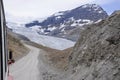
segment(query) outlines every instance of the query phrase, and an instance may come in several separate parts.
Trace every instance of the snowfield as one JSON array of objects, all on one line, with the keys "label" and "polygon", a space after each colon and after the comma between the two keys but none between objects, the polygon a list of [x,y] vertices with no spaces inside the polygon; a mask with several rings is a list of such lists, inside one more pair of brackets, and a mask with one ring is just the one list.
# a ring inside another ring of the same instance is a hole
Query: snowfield
[{"label": "snowfield", "polygon": [[7,23],[8,27],[12,29],[13,31],[14,32],[25,36],[32,41],[38,43],[39,44],[43,44],[41,45],[56,49],[63,50],[70,47],[74,46],[75,42],[68,40],[60,38],[53,37],[49,36],[41,35],[37,32],[39,31],[33,28],[35,27],[31,28],[27,28],[23,25],[18,24],[14,23],[8,23],[8,25]]}]

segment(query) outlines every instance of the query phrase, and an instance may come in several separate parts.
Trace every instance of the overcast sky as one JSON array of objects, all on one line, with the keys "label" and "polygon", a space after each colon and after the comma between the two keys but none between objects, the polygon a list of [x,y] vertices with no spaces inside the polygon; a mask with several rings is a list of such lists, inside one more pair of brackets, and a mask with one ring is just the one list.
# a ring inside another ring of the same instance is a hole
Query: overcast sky
[{"label": "overcast sky", "polygon": [[110,14],[115,10],[120,10],[120,0],[3,0],[4,2],[5,12],[9,13],[16,16],[30,17],[34,17],[38,18],[38,17],[40,18],[45,17],[51,15],[56,12],[67,10],[68,10],[81,6],[82,4],[93,3],[94,3],[98,4],[103,7],[103,9],[109,13]]}]

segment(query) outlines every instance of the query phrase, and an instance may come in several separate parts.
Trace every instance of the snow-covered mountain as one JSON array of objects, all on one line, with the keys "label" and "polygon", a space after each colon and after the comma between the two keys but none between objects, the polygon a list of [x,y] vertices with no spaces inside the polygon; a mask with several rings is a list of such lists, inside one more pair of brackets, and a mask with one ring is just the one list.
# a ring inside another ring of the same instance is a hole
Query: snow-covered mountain
[{"label": "snow-covered mountain", "polygon": [[49,17],[43,21],[41,22],[40,22],[36,20],[30,23],[26,24],[26,27],[31,28],[29,27],[33,27],[33,28],[37,26],[38,29],[39,27],[39,34],[52,35],[52,36],[65,37],[66,34],[68,34],[68,32],[76,28],[76,27],[78,28],[79,26],[82,30],[84,28],[81,26],[88,24],[90,24],[99,20],[104,19],[109,16],[107,14],[99,5],[93,4],[86,4],[84,5],[83,5],[74,9],[66,11],[62,11],[54,14]]}]

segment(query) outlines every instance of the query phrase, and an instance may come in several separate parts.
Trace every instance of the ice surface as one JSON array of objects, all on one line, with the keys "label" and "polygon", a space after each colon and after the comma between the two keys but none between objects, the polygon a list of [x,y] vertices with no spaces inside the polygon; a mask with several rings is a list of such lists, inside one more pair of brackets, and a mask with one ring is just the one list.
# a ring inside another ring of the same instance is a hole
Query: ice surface
[{"label": "ice surface", "polygon": [[32,41],[38,43],[39,44],[43,44],[41,45],[46,46],[52,48],[61,50],[74,46],[75,42],[72,42],[72,41],[60,38],[53,37],[49,36],[41,35],[36,31],[36,29],[27,28],[23,25],[18,24],[20,25],[13,23],[9,23],[7,24],[9,28],[13,29],[13,32],[20,34],[25,36]]}]

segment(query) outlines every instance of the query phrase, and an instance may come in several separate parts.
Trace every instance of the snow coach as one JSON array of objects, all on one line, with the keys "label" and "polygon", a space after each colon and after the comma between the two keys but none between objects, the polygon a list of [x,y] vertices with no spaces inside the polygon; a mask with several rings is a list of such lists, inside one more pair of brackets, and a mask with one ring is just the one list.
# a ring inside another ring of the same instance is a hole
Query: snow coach
[{"label": "snow coach", "polygon": [[3,2],[4,1],[0,0],[0,20],[1,18],[0,22],[1,26],[0,27],[0,80],[13,80],[13,77],[9,75],[9,66],[8,68],[9,64],[8,66],[8,60],[9,54],[8,56],[7,42],[7,30],[5,16],[3,4]]}]

